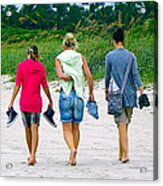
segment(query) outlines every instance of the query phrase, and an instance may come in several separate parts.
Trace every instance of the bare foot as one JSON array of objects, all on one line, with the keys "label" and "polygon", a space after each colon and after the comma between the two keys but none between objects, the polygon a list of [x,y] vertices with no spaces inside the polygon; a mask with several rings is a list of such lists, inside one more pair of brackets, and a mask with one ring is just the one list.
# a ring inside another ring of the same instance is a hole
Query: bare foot
[{"label": "bare foot", "polygon": [[125,163],[129,162],[129,158],[127,157],[125,158],[123,158],[121,162],[125,164]]},{"label": "bare foot", "polygon": [[[28,163],[30,161],[30,157],[28,157],[27,159]],[[35,163],[37,163],[36,158],[34,158]]]},{"label": "bare foot", "polygon": [[126,163],[130,161],[129,160],[128,153],[123,153],[121,157],[122,157],[121,160],[122,163]]},{"label": "bare foot", "polygon": [[30,157],[29,159],[28,157],[28,165],[30,166],[34,166],[36,162],[35,156],[34,158]]},{"label": "bare foot", "polygon": [[122,153],[119,153],[119,157],[118,159],[120,162],[123,158]]},{"label": "bare foot", "polygon": [[71,151],[69,160],[68,164],[72,166],[76,166],[77,162],[76,164],[76,160],[77,150],[73,150],[75,151]]}]

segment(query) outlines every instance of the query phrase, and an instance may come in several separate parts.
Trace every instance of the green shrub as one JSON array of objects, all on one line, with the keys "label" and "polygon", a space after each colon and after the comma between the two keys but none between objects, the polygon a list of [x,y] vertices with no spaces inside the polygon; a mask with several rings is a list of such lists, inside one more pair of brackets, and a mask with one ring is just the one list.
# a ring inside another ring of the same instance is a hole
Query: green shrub
[{"label": "green shrub", "polygon": [[[34,44],[38,46],[41,56],[40,61],[45,65],[48,77],[49,80],[53,80],[56,78],[56,74],[54,64],[55,57],[62,51],[62,39],[65,34],[65,31],[59,30],[30,30],[20,29],[14,28],[16,29],[2,29],[2,74],[9,74],[14,75],[16,71],[17,64],[22,61],[26,58],[26,51],[29,46]],[[148,19],[141,25],[134,25],[131,29],[126,32],[125,46],[136,55],[138,63],[138,67],[143,81],[145,83],[152,83],[154,75],[154,52],[156,51],[154,47],[154,23],[153,19]],[[96,80],[104,78],[104,61],[106,53],[113,49],[112,43],[111,42],[112,34],[107,32],[107,28],[102,28],[102,31],[100,32],[98,27],[93,27],[94,30],[90,30],[86,28],[76,33],[77,38],[79,43],[79,50],[86,58],[94,78]]]}]

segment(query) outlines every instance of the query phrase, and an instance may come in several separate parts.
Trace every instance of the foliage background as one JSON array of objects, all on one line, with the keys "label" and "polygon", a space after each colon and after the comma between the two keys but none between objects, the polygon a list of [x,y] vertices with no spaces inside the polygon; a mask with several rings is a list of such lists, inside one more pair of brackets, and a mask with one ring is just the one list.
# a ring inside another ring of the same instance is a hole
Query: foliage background
[{"label": "foliage background", "polygon": [[[1,5],[2,31],[2,41],[1,45],[2,51],[2,74],[9,74],[14,77],[16,70],[17,64],[25,59],[26,55],[26,51],[29,46],[34,44],[38,46],[41,56],[41,61],[46,67],[49,80],[54,80],[56,76],[54,65],[54,59],[62,50],[62,38],[66,32],[73,32],[76,36],[79,43],[79,50],[87,59],[89,65],[95,80],[102,79],[104,76],[104,60],[107,52],[113,49],[111,36],[117,26],[121,26],[125,31],[126,36],[125,41],[125,47],[133,52],[137,57],[139,70],[144,83],[152,83],[154,80],[155,65],[157,48],[156,45],[157,26],[156,3],[151,1],[151,2],[106,3],[75,3],[53,4],[45,4],[43,5],[39,4],[7,5]],[[7,16],[9,10],[12,14],[11,16]],[[145,9],[144,13],[140,12]]]}]

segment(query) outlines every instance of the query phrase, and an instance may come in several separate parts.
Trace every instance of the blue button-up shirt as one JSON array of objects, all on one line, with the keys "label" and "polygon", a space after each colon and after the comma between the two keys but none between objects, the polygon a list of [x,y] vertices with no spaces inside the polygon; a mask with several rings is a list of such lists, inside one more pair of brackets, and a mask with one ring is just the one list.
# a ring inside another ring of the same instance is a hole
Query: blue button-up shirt
[{"label": "blue button-up shirt", "polygon": [[142,84],[138,71],[137,66],[137,61],[135,55],[127,50],[123,48],[118,48],[108,53],[105,58],[105,88],[108,90],[111,77],[113,77],[114,80],[119,88],[121,88],[124,77],[129,61],[129,53],[131,56],[131,66],[127,81],[124,91],[123,98],[123,106],[126,107],[137,107],[137,88],[143,85]]}]

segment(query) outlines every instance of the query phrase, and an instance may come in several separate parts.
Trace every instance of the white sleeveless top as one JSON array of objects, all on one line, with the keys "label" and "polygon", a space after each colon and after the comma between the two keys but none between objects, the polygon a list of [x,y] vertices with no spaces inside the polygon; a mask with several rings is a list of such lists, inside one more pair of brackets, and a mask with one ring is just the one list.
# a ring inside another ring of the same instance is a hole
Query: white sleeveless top
[{"label": "white sleeveless top", "polygon": [[60,80],[60,85],[62,88],[65,94],[68,96],[73,88],[75,89],[77,96],[82,98],[83,100],[84,98],[84,87],[85,85],[83,69],[83,64],[82,55],[79,53],[73,50],[65,50],[56,57],[56,59],[59,59],[61,63],[63,70],[65,74],[72,77],[73,81],[68,81]]}]

